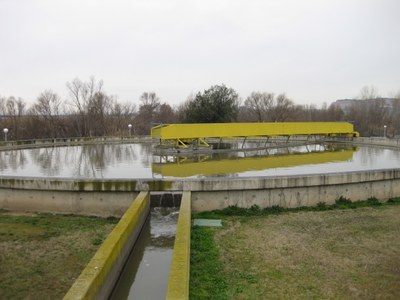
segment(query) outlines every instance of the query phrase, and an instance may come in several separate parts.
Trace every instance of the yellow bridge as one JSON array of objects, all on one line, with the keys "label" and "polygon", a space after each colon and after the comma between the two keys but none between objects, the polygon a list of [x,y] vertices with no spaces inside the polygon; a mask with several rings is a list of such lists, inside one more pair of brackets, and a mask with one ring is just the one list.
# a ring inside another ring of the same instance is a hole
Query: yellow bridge
[{"label": "yellow bridge", "polygon": [[355,132],[352,124],[345,122],[277,122],[273,123],[217,123],[195,124],[164,124],[151,128],[151,137],[160,139],[160,145],[167,146],[185,148],[189,145],[208,146],[206,138],[213,138],[255,137],[294,136],[304,135],[308,136],[312,135],[317,136],[332,136],[355,137],[359,136],[358,132]]}]

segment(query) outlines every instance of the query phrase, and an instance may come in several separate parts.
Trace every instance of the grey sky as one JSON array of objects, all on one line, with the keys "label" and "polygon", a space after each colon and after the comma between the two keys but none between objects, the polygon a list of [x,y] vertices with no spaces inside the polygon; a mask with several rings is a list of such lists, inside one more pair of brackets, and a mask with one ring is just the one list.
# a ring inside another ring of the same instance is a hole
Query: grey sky
[{"label": "grey sky", "polygon": [[50,89],[67,98],[66,82],[77,77],[87,81],[91,75],[104,80],[105,91],[117,95],[120,101],[137,101],[144,91],[155,91],[162,100],[174,105],[181,103],[191,94],[222,83],[237,90],[244,100],[252,91],[282,92],[299,104],[314,104],[329,103],[339,98],[355,97],[364,85],[374,85],[382,96],[389,96],[400,91],[400,0],[269,0],[259,1],[249,0],[201,1],[179,0],[110,1],[106,0],[87,1],[63,0],[0,0],[0,96],[20,96],[31,104],[44,89]]}]

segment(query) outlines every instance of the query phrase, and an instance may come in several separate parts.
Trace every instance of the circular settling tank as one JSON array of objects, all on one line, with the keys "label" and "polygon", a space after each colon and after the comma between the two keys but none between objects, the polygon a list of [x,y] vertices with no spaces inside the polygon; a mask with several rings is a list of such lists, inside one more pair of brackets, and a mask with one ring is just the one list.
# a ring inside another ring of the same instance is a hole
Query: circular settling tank
[{"label": "circular settling tank", "polygon": [[317,144],[298,146],[293,146],[243,151],[239,150],[219,152],[193,152],[169,154],[153,154],[151,143],[135,143],[133,144],[100,144],[64,147],[56,147],[10,150],[0,151],[0,175],[6,177],[10,176],[15,177],[93,179],[187,179],[222,177],[231,178],[263,177],[301,175],[400,168],[400,150],[395,148],[386,148],[370,146],[360,146],[337,144]]}]

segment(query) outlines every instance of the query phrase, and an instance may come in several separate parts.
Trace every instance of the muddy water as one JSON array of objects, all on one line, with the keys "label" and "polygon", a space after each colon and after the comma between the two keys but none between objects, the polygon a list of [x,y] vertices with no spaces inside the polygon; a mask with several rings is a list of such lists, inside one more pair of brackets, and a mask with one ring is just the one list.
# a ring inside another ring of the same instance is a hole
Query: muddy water
[{"label": "muddy water", "polygon": [[159,207],[151,209],[150,215],[132,252],[110,299],[140,299],[165,299],[171,260],[178,216],[178,208],[164,208]]}]

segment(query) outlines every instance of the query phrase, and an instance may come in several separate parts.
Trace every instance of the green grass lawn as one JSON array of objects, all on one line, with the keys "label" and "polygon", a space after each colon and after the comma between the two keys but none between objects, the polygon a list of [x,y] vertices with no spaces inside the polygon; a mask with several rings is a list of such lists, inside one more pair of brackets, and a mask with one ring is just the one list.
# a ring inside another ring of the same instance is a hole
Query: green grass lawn
[{"label": "green grass lawn", "polygon": [[322,207],[311,209],[285,210],[276,208],[264,211],[256,208],[249,210],[230,208],[224,211],[199,215],[194,217],[210,217],[223,219],[224,228],[214,228],[194,227],[192,231],[191,273],[190,294],[192,299],[400,299],[400,206],[397,200],[391,205],[380,205],[374,201],[370,200],[360,204],[348,203],[343,199],[334,207]]},{"label": "green grass lawn", "polygon": [[0,209],[0,299],[62,299],[65,294],[106,237],[118,221],[114,218],[106,219],[101,218],[44,214],[30,214],[18,215]]}]

